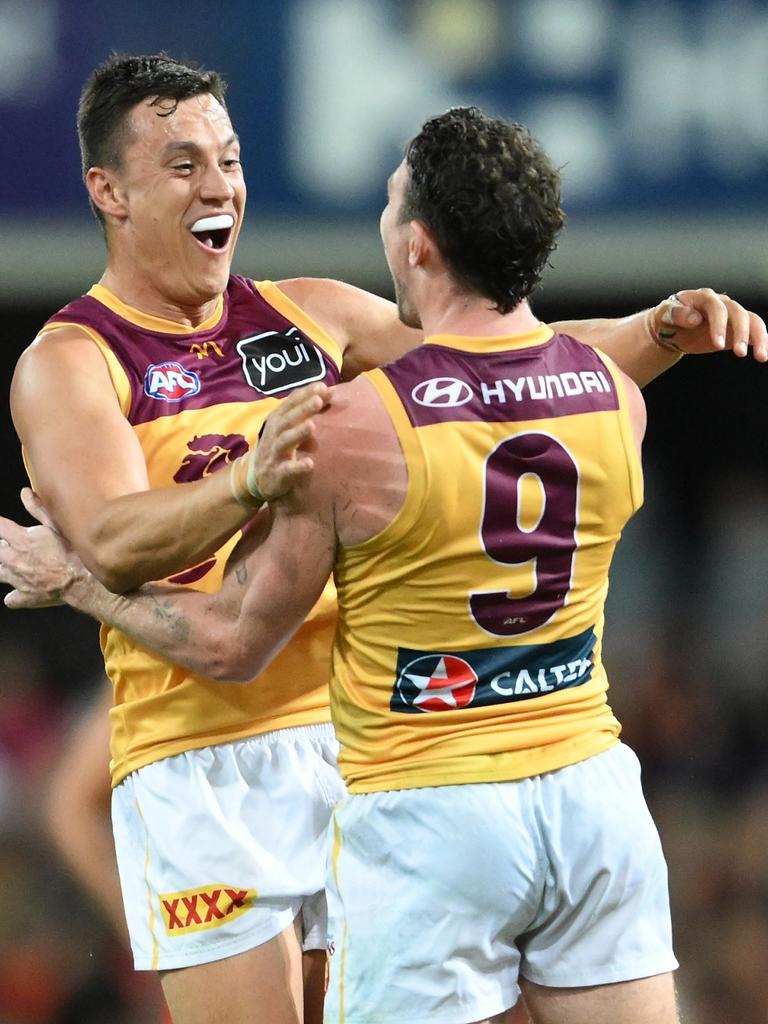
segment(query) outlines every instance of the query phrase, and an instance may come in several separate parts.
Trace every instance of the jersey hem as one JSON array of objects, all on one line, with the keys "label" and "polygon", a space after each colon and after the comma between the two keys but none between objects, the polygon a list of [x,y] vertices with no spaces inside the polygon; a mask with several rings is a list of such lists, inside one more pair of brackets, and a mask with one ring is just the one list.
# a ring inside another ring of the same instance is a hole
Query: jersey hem
[{"label": "jersey hem", "polygon": [[270,719],[261,726],[254,726],[238,732],[229,732],[222,735],[202,736],[194,740],[187,739],[161,744],[141,756],[133,756],[121,763],[113,765],[111,769],[111,785],[114,789],[126,778],[135,771],[148,765],[167,758],[191,751],[246,740],[269,733],[274,733],[310,725],[330,724],[330,713],[328,709],[319,709],[313,712],[307,712],[287,717],[283,723],[280,719]]},{"label": "jersey hem", "polygon": [[[515,770],[507,764],[494,769],[481,770],[459,765],[453,771],[442,769],[431,771],[416,771],[406,777],[394,774],[372,780],[353,781],[344,771],[343,762],[340,768],[349,794],[357,794],[456,785],[516,781],[541,775],[567,767],[603,753],[620,743],[617,733],[599,739],[590,736],[590,742],[573,746],[568,752],[561,750],[552,753],[549,757],[543,756],[535,766],[526,765],[525,769]],[[521,760],[526,757],[526,751],[520,751]]]}]

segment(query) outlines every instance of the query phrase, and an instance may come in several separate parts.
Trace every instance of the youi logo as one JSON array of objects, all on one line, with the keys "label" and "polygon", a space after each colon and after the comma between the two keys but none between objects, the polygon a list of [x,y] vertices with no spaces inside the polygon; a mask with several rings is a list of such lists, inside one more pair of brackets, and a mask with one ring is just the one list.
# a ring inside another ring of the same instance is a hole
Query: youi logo
[{"label": "youi logo", "polygon": [[177,362],[169,361],[159,364],[152,364],[147,368],[144,380],[144,388],[145,394],[154,399],[172,402],[178,402],[199,392],[201,386],[199,376],[192,371],[186,369]]},{"label": "youi logo", "polygon": [[326,366],[320,350],[293,326],[284,333],[271,331],[241,339],[235,346],[242,359],[244,376],[249,385],[263,394],[271,395],[325,378]]}]

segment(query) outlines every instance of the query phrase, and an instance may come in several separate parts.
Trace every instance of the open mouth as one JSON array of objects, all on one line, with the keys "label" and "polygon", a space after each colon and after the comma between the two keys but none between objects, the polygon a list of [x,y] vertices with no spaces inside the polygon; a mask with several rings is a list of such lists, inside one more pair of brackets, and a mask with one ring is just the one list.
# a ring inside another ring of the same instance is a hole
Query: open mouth
[{"label": "open mouth", "polygon": [[234,217],[228,214],[200,218],[190,228],[197,241],[207,248],[214,250],[222,250],[227,247],[234,224]]}]

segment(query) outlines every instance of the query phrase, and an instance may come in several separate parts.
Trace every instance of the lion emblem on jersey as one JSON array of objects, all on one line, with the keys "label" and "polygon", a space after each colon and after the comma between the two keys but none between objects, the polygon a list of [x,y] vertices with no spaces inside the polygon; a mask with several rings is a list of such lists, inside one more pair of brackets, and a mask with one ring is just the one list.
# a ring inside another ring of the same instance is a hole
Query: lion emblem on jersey
[{"label": "lion emblem on jersey", "polygon": [[220,435],[216,434],[205,434],[193,438],[187,445],[188,453],[173,478],[176,483],[189,482],[201,479],[231,464],[234,460],[247,452],[250,447],[244,436],[237,434]]}]

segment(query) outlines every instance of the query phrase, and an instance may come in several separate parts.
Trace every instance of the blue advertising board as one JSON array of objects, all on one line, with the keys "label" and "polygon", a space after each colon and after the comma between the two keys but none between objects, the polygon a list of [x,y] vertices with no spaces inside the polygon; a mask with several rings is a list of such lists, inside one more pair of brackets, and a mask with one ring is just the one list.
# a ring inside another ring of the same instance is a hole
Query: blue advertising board
[{"label": "blue advertising board", "polygon": [[221,9],[205,0],[176,3],[136,0],[116,13],[100,0],[0,0],[0,120],[4,158],[0,163],[0,229],[44,223],[76,223],[87,218],[74,126],[78,93],[89,72],[112,52],[150,52],[162,49],[221,70],[230,82],[229,107],[241,140],[249,191],[249,222],[255,225],[293,224],[374,225],[388,172],[397,164],[403,143],[428,115],[456,103],[476,103],[489,111],[528,123],[563,169],[566,208],[577,233],[581,224],[593,223],[627,241],[650,224],[673,237],[703,229],[696,248],[709,244],[711,226],[725,218],[742,245],[760,247],[756,235],[768,207],[768,61],[768,3],[751,0],[615,0],[250,0],[231,0]]}]

